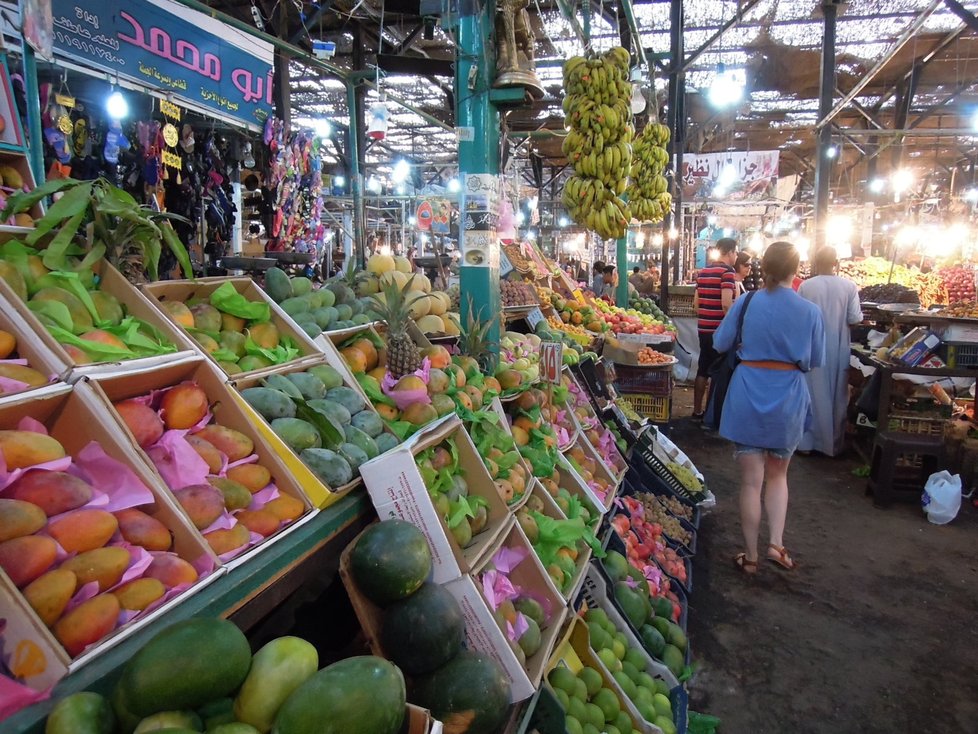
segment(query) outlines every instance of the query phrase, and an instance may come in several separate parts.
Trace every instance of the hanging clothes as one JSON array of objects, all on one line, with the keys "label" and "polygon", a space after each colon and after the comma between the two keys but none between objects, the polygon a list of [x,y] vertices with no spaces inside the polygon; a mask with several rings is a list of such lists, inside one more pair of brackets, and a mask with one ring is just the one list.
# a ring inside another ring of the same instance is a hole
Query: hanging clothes
[{"label": "hanging clothes", "polygon": [[819,307],[824,321],[826,349],[824,365],[807,373],[806,378],[812,398],[813,419],[810,427],[804,434],[798,450],[809,451],[814,450],[829,456],[839,455],[843,448],[848,405],[848,373],[850,358],[850,326],[861,322],[863,318],[860,306],[858,288],[853,282],[837,275],[819,275],[805,281],[799,288],[799,295]]}]

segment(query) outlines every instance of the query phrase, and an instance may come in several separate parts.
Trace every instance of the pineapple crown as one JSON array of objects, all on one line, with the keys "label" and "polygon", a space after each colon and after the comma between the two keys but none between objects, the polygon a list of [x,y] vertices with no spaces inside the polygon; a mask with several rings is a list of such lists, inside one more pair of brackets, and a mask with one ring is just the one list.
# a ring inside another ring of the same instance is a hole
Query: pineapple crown
[{"label": "pineapple crown", "polygon": [[355,258],[349,258],[344,268],[342,275],[342,279],[352,290],[356,291],[358,285],[369,277],[369,274],[359,269]]},{"label": "pineapple crown", "polygon": [[393,278],[381,283],[381,290],[382,298],[378,295],[370,296],[373,303],[372,309],[379,319],[387,323],[388,332],[405,331],[407,321],[411,318],[409,307],[419,298],[426,297],[425,293],[419,293],[412,297],[411,287],[416,276],[412,275],[402,288]]},{"label": "pineapple crown", "polygon": [[462,334],[460,346],[462,353],[470,355],[481,364],[490,357],[490,349],[493,344],[488,338],[488,333],[492,326],[492,320],[483,321],[474,314],[473,299],[469,296],[468,301],[467,327],[463,328],[454,317],[450,317]]}]

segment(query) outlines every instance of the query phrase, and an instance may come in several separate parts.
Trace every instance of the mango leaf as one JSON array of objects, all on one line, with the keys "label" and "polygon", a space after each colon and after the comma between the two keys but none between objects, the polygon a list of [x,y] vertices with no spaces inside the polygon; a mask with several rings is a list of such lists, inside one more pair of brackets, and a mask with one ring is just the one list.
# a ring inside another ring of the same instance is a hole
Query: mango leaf
[{"label": "mango leaf", "polygon": [[[106,246],[103,242],[99,241],[94,243],[90,250],[86,253],[80,263],[75,267],[74,272],[79,273],[89,271],[95,266],[95,264],[105,256]],[[69,253],[70,251],[76,248],[69,248]]]},{"label": "mango leaf", "polygon": [[385,420],[385,423],[398,438],[402,442],[418,430],[420,427],[406,421],[393,421]]},{"label": "mango leaf", "polygon": [[292,398],[296,406],[296,416],[312,424],[319,434],[325,447],[335,450],[345,440],[343,430],[336,425],[331,417],[309,406],[304,400]]},{"label": "mango leaf", "polygon": [[82,302],[95,324],[101,326],[104,322],[100,321],[99,314],[89,292],[81,282],[78,274],[74,272],[57,271],[53,271],[46,277],[56,280],[59,287],[75,296]]},{"label": "mango leaf", "polygon": [[40,317],[42,321],[45,325],[54,324],[65,330],[71,331],[74,325],[69,309],[65,304],[57,301],[31,301],[26,304],[30,310]]},{"label": "mango leaf", "polygon": [[265,302],[251,301],[237,291],[231,282],[227,281],[210,294],[209,303],[220,311],[251,321],[266,322],[272,317],[270,307]]},{"label": "mango leaf", "polygon": [[164,241],[178,262],[185,277],[189,279],[193,278],[193,269],[188,251],[177,235],[174,229],[168,223],[164,223],[160,228],[161,234]]},{"label": "mango leaf", "polygon": [[45,215],[35,222],[35,229],[25,238],[28,244],[35,244],[49,232],[60,225],[62,232],[68,228],[67,236],[69,240],[76,234],[85,216],[90,210],[92,203],[92,197],[93,181],[81,183],[65,192],[62,197],[49,208]]},{"label": "mango leaf", "polygon": [[45,198],[59,192],[78,186],[81,182],[74,179],[50,179],[29,192],[18,192],[7,198],[6,206],[0,216],[0,220],[5,221],[15,214],[26,212]]},{"label": "mango leaf", "polygon": [[[56,271],[68,270],[67,252],[77,231],[81,225],[85,215],[84,210],[70,218],[62,227],[43,251],[42,256],[43,263],[49,270]],[[28,237],[28,243],[37,242]]]},{"label": "mango leaf", "polygon": [[159,280],[159,262],[162,249],[161,241],[159,236],[146,228],[142,228],[134,234],[133,239],[140,244],[144,255],[144,266],[150,281],[155,281]]}]

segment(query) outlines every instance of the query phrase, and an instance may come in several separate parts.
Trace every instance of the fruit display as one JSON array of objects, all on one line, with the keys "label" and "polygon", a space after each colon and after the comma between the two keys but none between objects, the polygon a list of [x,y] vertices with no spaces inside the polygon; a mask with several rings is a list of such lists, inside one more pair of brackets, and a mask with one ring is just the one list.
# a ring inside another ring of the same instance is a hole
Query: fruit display
[{"label": "fruit display", "polygon": [[507,308],[530,307],[538,306],[538,302],[535,289],[532,285],[520,281],[516,281],[509,279],[505,279],[500,282],[501,302],[503,306]]},{"label": "fruit display", "polygon": [[458,336],[460,332],[460,319],[458,311],[454,311],[451,297],[447,292],[433,291],[429,280],[424,274],[414,274],[410,263],[405,257],[374,254],[367,260],[367,273],[352,273],[347,277],[355,283],[357,293],[372,296],[374,300],[373,313],[383,320],[387,320],[391,286],[406,291],[398,303],[408,309],[406,318],[413,320],[424,334],[432,336]]},{"label": "fruit display", "polygon": [[487,528],[489,517],[489,504],[485,498],[470,492],[464,469],[460,466],[458,451],[453,440],[448,438],[438,445],[426,449],[416,455],[416,462],[426,488],[439,515],[460,548],[466,548],[473,544],[477,536]]},{"label": "fruit display", "polygon": [[640,313],[648,315],[652,317],[657,321],[667,325],[673,324],[670,317],[661,310],[653,298],[646,297],[642,297],[636,294],[629,294],[628,307]]},{"label": "fruit display", "polygon": [[592,428],[582,431],[584,437],[591,445],[604,465],[616,479],[622,477],[627,469],[627,462],[618,448],[614,434],[608,429],[603,426],[597,426]]},{"label": "fruit display", "polygon": [[668,190],[669,186],[664,174],[671,157],[667,148],[670,138],[670,129],[653,118],[645,126],[634,142],[629,184],[626,190],[631,211],[634,218],[641,222],[657,223],[670,213],[672,206],[672,197]]},{"label": "fruit display", "polygon": [[558,448],[558,436],[552,425],[544,421],[542,403],[547,400],[545,392],[531,387],[520,399],[506,404],[507,417],[514,440],[520,453],[528,463],[535,477],[543,481],[551,479],[560,454]]},{"label": "fruit display", "polygon": [[583,617],[588,627],[590,646],[618,687],[620,694],[629,700],[645,721],[657,727],[665,734],[675,734],[676,729],[668,684],[660,677],[655,677],[648,672],[649,664],[648,653],[636,645],[632,644],[623,630],[618,629],[615,623],[602,608],[588,608]]},{"label": "fruit display", "polygon": [[295,322],[299,328],[311,338],[316,338],[324,332],[349,328],[369,323],[374,320],[370,314],[372,302],[368,296],[357,297],[356,283],[349,284],[350,273],[328,280],[322,287],[315,289],[311,280],[305,277],[290,277],[281,269],[274,267],[265,271],[264,290]]},{"label": "fruit display", "polygon": [[593,667],[585,666],[575,673],[569,667],[558,665],[551,670],[547,680],[565,714],[564,724],[567,734],[582,734],[589,731],[623,734],[638,734],[635,723],[627,711],[622,711],[622,703],[617,693],[607,684],[599,671]]},{"label": "fruit display", "polygon": [[637,352],[636,357],[640,365],[651,366],[655,366],[668,364],[672,364],[674,359],[672,356],[648,347],[644,347]]},{"label": "fruit display", "polygon": [[65,734],[166,731],[175,733],[208,731],[214,734],[263,734],[273,731],[279,734],[337,734],[361,730],[377,734],[398,734],[406,717],[406,688],[402,672],[385,659],[369,656],[347,658],[320,669],[317,648],[299,637],[281,637],[271,640],[252,655],[247,638],[233,623],[219,619],[200,618],[176,623],[155,635],[126,664],[110,698],[93,692],[74,693],[57,702],[46,721],[46,734]]},{"label": "fruit display", "polygon": [[629,400],[623,397],[619,397],[615,403],[619,408],[627,420],[634,424],[639,424],[643,422],[643,417],[638,414]]},{"label": "fruit display", "polygon": [[860,301],[864,303],[872,303],[887,304],[902,303],[919,304],[919,297],[917,292],[905,286],[895,283],[886,283],[861,287],[859,293]]},{"label": "fruit display", "polygon": [[612,478],[605,467],[598,461],[595,455],[585,448],[586,440],[578,438],[570,449],[565,452],[565,457],[573,468],[602,504],[608,508],[614,496],[615,486]]},{"label": "fruit display", "polygon": [[465,417],[467,429],[501,497],[509,507],[520,503],[530,489],[533,478],[520,454],[513,435],[502,425],[505,421],[493,410],[478,410]]},{"label": "fruit display", "polygon": [[[71,657],[77,657],[125,623],[147,613],[183,592],[213,568],[205,551],[186,538],[191,531],[174,516],[156,511],[157,498],[140,475],[95,441],[81,443],[81,449],[71,452],[41,425],[28,418],[19,429],[0,431],[0,455],[6,468],[0,489],[0,565],[26,601]],[[175,533],[181,553],[175,552]]]},{"label": "fruit display", "polygon": [[56,379],[54,375],[40,369],[41,365],[32,366],[26,354],[22,356],[18,348],[18,340],[16,335],[10,331],[0,328],[0,397],[9,396],[49,384]]},{"label": "fruit display", "polygon": [[634,566],[644,569],[654,563],[660,569],[685,586],[688,582],[688,572],[682,558],[671,548],[667,545],[663,536],[663,527],[659,524],[645,519],[641,503],[631,498],[626,498],[622,501],[626,511],[615,516],[612,521],[612,526],[625,545],[627,558]]},{"label": "fruit display", "polygon": [[569,131],[562,145],[562,151],[574,169],[574,175],[564,182],[562,201],[570,217],[577,223],[595,232],[603,239],[619,239],[624,237],[632,217],[629,206],[619,198],[625,193],[632,160],[632,141],[634,130],[631,121],[630,99],[632,92],[628,79],[630,54],[622,47],[615,47],[602,54],[589,57],[573,56],[563,64],[563,83],[565,95],[562,105]]},{"label": "fruit display", "polygon": [[943,280],[938,273],[923,273],[915,267],[909,267],[897,264],[893,265],[890,260],[878,257],[871,257],[861,260],[847,260],[840,263],[839,274],[853,281],[860,287],[890,283],[896,283],[916,292],[920,303],[925,309],[934,304],[947,302],[947,295]]},{"label": "fruit display", "polygon": [[698,494],[702,493],[704,488],[702,483],[693,471],[687,467],[674,461],[666,463],[666,467],[685,488],[690,492],[694,494]]},{"label": "fruit display", "polygon": [[596,316],[604,322],[605,326],[602,330],[617,333],[658,335],[663,334],[675,334],[676,328],[666,316],[660,312],[661,316],[652,316],[633,309],[622,309],[599,299],[594,301]]},{"label": "fruit display", "polygon": [[396,663],[405,665],[404,671],[412,677],[411,702],[429,708],[435,716],[447,721],[457,721],[456,730],[461,734],[493,734],[509,711],[510,685],[505,673],[493,659],[463,646],[466,633],[465,619],[458,601],[443,587],[427,581],[432,565],[431,553],[424,535],[410,523],[399,520],[388,520],[369,527],[357,540],[349,552],[350,576],[358,591],[380,608],[378,639],[386,656]]},{"label": "fruit display", "polygon": [[[682,504],[679,500],[671,497],[668,498],[649,493],[641,493],[635,496],[641,504],[641,509],[642,516],[661,527],[664,534],[670,538],[688,547],[693,539],[692,533],[681,524],[678,518],[682,517],[688,521],[691,517],[691,508]],[[628,510],[633,516],[640,510],[636,508]]]},{"label": "fruit display", "polygon": [[271,429],[300,459],[323,484],[335,490],[348,486],[359,474],[359,465],[397,446],[400,442],[397,436],[386,430],[383,419],[367,402],[357,390],[346,385],[340,373],[330,365],[320,364],[299,371],[270,375],[253,384],[241,383],[240,395],[269,425]]},{"label": "fruit display", "polygon": [[967,267],[946,267],[937,271],[943,282],[947,295],[947,303],[975,302],[976,298],[975,270]]},{"label": "fruit display", "polygon": [[579,384],[576,379],[565,371],[561,377],[561,383],[567,392],[567,403],[573,412],[581,430],[587,430],[599,426],[599,421],[589,397]]},{"label": "fruit display", "polygon": [[955,318],[978,319],[978,305],[974,302],[966,303],[953,303],[942,309],[937,313],[944,318]]}]

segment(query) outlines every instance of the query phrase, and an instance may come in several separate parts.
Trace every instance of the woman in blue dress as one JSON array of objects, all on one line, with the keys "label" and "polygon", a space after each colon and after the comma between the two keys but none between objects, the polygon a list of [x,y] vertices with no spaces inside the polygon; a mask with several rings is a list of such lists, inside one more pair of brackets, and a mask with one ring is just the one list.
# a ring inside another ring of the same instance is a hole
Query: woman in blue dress
[{"label": "woman in blue dress", "polygon": [[[789,242],[774,242],[765,252],[761,266],[765,286],[749,300],[745,297],[737,299],[714,335],[714,345],[719,353],[735,347],[741,361],[732,376],[721,416],[720,434],[733,442],[741,476],[739,504],[745,551],[736,555],[735,564],[746,574],[757,572],[759,533],[763,506],[768,518],[769,542],[765,557],[787,569],[794,569],[795,564],[783,543],[788,497],[787,472],[791,457],[811,419],[811,399],[804,373],[823,364],[825,345],[823,322],[818,307],[798,295],[791,287],[800,262],[798,250]],[[741,342],[734,345],[741,311],[745,309]]]}]

